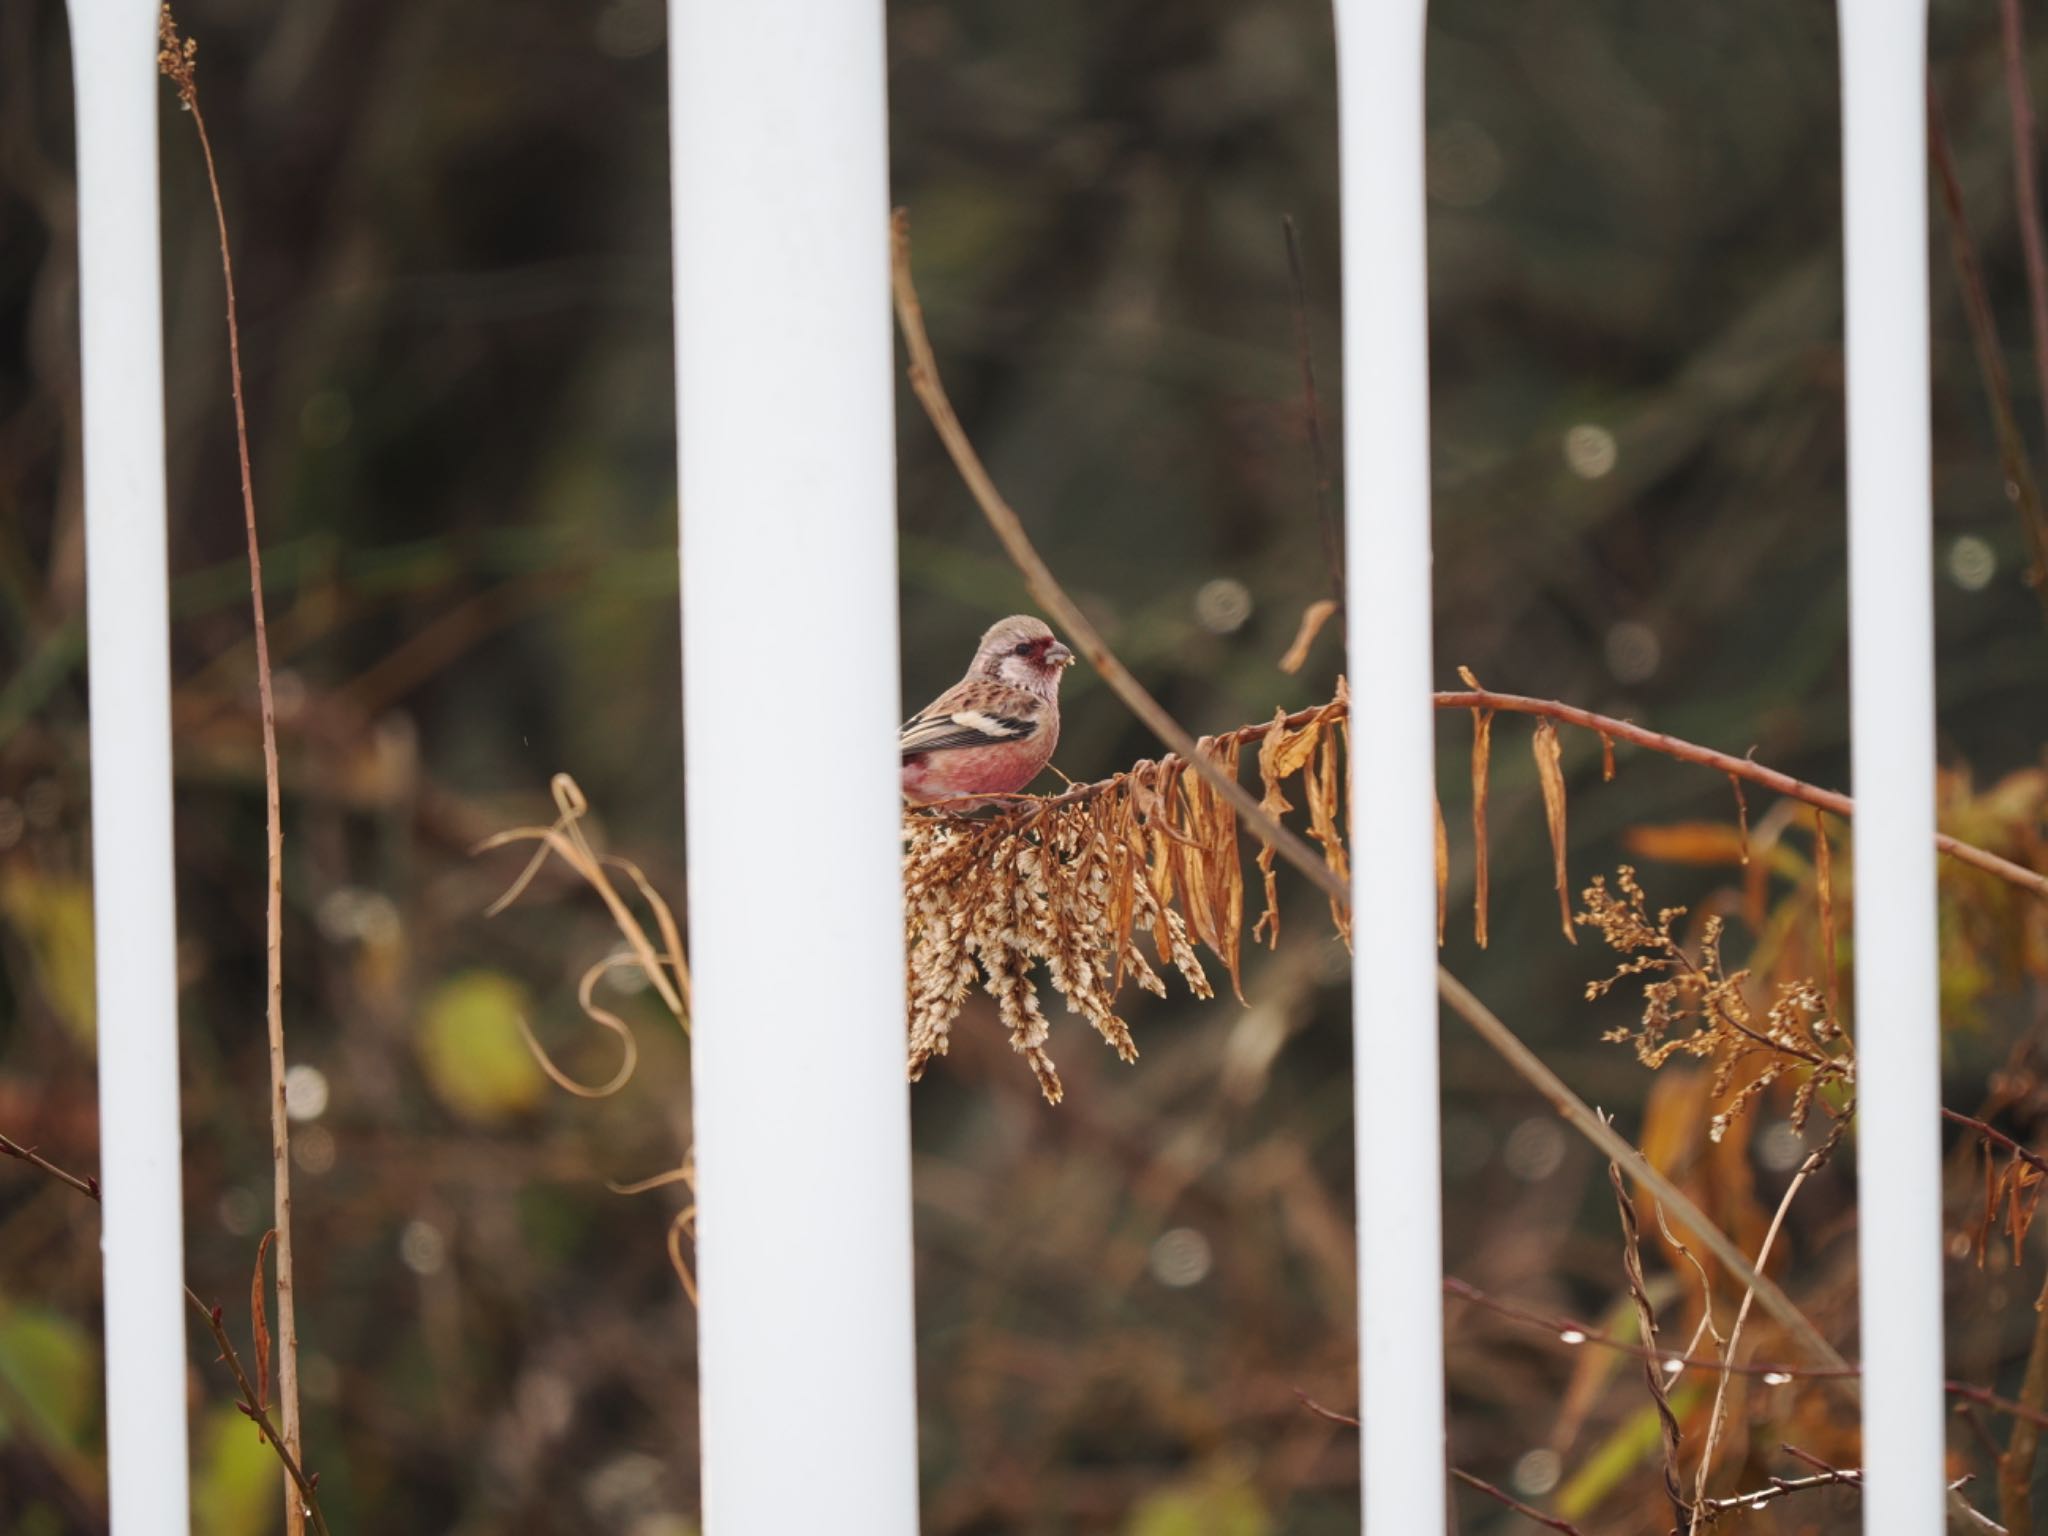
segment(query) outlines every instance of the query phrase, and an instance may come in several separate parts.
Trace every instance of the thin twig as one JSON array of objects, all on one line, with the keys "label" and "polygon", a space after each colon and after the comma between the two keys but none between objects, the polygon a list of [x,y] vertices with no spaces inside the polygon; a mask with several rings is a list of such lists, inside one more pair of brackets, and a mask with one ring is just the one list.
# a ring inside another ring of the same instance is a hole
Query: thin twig
[{"label": "thin twig", "polygon": [[[2011,1536],[2033,1536],[2035,1527],[2032,1486],[2042,1427],[2031,1418],[2015,1418],[2006,1447],[1997,1462],[2001,1517]],[[2048,1309],[2037,1306],[2036,1322],[2019,1400],[2037,1410],[2048,1409]]]},{"label": "thin twig", "polygon": [[[267,1018],[276,1259],[278,1385],[284,1444],[295,1458],[302,1455],[300,1415],[285,1050],[282,1011],[282,860],[281,779],[261,559],[239,344],[238,314],[229,235],[215,161],[199,101],[194,64],[196,46],[180,38],[168,3],[160,12],[160,69],[176,83],[180,100],[192,119],[202,153],[217,229],[224,289],[231,386],[248,559],[265,782],[267,890],[266,910]],[[297,1500],[286,1497],[286,1536],[301,1536],[305,1524]]]},{"label": "thin twig", "polygon": [[1658,1322],[1648,1292],[1641,1261],[1639,1228],[1633,1205],[1624,1186],[1619,1165],[1609,1161],[1608,1170],[1622,1227],[1624,1272],[1638,1319],[1639,1330],[1644,1344],[1644,1376],[1659,1419],[1665,1489],[1675,1512],[1682,1517],[1685,1505],[1679,1462],[1682,1435],[1670,1404],[1663,1359],[1655,1356]]},{"label": "thin twig", "polygon": [[[1847,1119],[1837,1121],[1827,1140],[1807,1156],[1789,1184],[1776,1209],[1757,1253],[1755,1268],[1761,1274],[1794,1200],[1806,1182],[1824,1163],[1847,1128]],[[1697,1536],[1706,1505],[1706,1490],[1724,1421],[1724,1408],[1731,1374],[1725,1370],[1719,1375],[1709,1417],[1707,1434],[1695,1481],[1690,1531]],[[1746,1288],[1723,1351],[1724,1362],[1733,1364],[1755,1294],[1753,1286]]]},{"label": "thin twig", "polygon": [[261,1402],[256,1388],[243,1366],[224,1327],[221,1309],[207,1304],[188,1287],[184,1290],[190,1304],[202,1316],[241,1393],[236,1406],[257,1425],[263,1439],[272,1446],[298,1495],[294,1499],[288,1490],[287,1504],[300,1510],[302,1519],[309,1518],[317,1536],[332,1536],[317,1500],[318,1473],[308,1474],[283,1440]]},{"label": "thin twig", "polygon": [[96,1203],[101,1202],[101,1192],[97,1179],[74,1176],[41,1156],[34,1148],[24,1147],[0,1133],[0,1154],[28,1163],[65,1184]]},{"label": "thin twig", "polygon": [[1861,1469],[1845,1469],[1828,1466],[1805,1477],[1797,1478],[1770,1477],[1767,1488],[1707,1501],[1698,1507],[1709,1518],[1719,1514],[1762,1509],[1775,1500],[1798,1493],[1832,1486],[1862,1487],[1863,1479]]},{"label": "thin twig", "polygon": [[[189,1302],[206,1323],[240,1391],[236,1406],[257,1425],[264,1438],[274,1449],[292,1484],[298,1489],[301,1501],[305,1517],[310,1517],[318,1536],[329,1536],[329,1530],[317,1502],[318,1475],[305,1473],[298,1457],[288,1448],[269,1418],[257,1385],[250,1379],[224,1327],[221,1308],[206,1304],[188,1285],[183,1290]],[[37,1153],[0,1133],[0,1154],[29,1164],[97,1204],[103,1204],[98,1178],[75,1176]]]},{"label": "thin twig", "polygon": [[1496,1486],[1460,1468],[1452,1466],[1449,1471],[1453,1478],[1539,1525],[1567,1536],[1583,1536],[1579,1528],[1566,1520],[1548,1515],[1518,1500]]}]

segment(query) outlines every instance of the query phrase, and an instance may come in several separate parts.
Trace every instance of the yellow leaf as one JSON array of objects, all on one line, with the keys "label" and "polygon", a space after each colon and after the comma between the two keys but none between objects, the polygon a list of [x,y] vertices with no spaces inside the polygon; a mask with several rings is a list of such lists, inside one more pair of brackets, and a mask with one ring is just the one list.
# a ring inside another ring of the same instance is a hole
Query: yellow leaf
[{"label": "yellow leaf", "polygon": [[93,913],[90,885],[81,880],[45,875],[29,868],[15,867],[0,883],[0,913],[14,928],[31,954],[38,990],[71,1035],[82,1045],[91,1046],[95,1037],[95,1001]]},{"label": "yellow leaf", "polygon": [[422,1069],[434,1094],[447,1107],[466,1119],[483,1123],[498,1123],[533,1107],[543,1095],[547,1080],[525,1045],[520,1023],[529,1005],[523,988],[510,978],[496,972],[474,971],[460,974],[439,986],[426,1003],[415,1043]]}]

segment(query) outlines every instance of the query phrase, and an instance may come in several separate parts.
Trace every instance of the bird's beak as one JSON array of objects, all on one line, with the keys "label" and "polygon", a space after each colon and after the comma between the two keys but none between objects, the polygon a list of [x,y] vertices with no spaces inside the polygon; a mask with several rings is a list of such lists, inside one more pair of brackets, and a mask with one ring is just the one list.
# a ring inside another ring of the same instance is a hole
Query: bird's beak
[{"label": "bird's beak", "polygon": [[1048,663],[1062,667],[1072,667],[1077,659],[1074,653],[1063,644],[1056,641],[1046,650],[1045,658]]}]

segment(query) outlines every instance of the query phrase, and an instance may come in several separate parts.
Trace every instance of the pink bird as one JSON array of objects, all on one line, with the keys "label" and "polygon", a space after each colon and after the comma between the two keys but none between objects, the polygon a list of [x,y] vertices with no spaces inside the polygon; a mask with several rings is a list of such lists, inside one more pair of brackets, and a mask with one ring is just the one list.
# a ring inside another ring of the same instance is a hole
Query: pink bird
[{"label": "pink bird", "polygon": [[[999,621],[985,633],[965,677],[904,724],[900,737],[903,795],[913,806],[979,795],[1009,794],[1023,789],[1042,771],[1055,749],[1059,732],[1058,689],[1063,671],[1077,659],[1041,620],[1018,614]],[[972,809],[975,803],[967,800],[953,808]]]}]

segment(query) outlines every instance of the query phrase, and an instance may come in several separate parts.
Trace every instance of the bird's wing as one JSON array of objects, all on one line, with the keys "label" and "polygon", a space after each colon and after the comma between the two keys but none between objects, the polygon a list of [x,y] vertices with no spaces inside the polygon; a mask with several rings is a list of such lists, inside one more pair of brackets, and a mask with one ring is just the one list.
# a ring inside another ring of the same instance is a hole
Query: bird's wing
[{"label": "bird's wing", "polygon": [[992,681],[976,680],[959,684],[903,725],[899,741],[902,756],[1026,740],[1043,729],[1048,706],[1033,694]]}]

